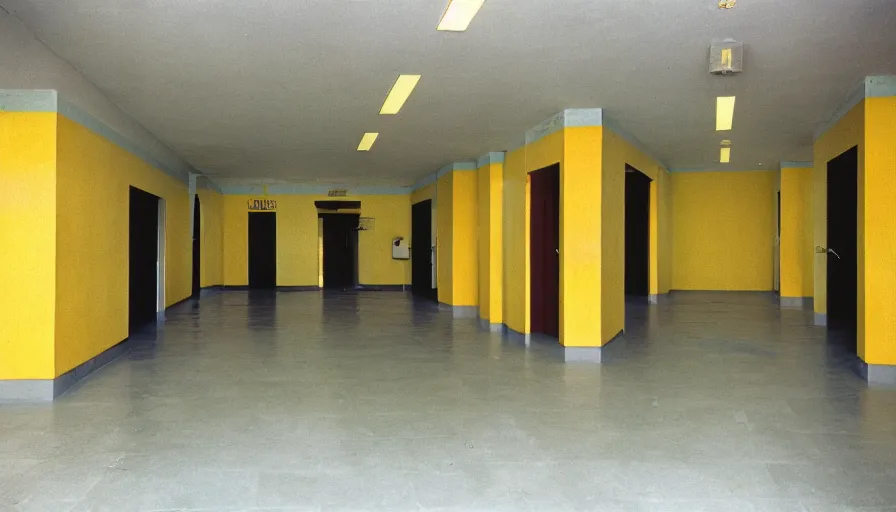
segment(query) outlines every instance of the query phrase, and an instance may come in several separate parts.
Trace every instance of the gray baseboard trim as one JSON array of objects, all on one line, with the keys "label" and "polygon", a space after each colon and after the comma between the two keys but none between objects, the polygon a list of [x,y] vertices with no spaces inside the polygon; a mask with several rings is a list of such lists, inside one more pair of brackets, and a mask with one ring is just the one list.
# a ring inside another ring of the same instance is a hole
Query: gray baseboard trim
[{"label": "gray baseboard trim", "polygon": [[500,323],[492,323],[487,319],[479,317],[479,324],[482,329],[492,332],[502,332],[504,326]]},{"label": "gray baseboard trim", "polygon": [[664,302],[668,301],[670,297],[668,293],[662,294],[648,294],[648,303],[655,305]]},{"label": "gray baseboard trim", "polygon": [[224,285],[220,288],[226,291],[271,291],[290,292],[313,291],[320,291],[321,287],[314,285],[288,286],[277,286],[276,288],[264,289],[256,289],[246,285]]},{"label": "gray baseboard trim", "polygon": [[799,308],[799,309],[813,306],[814,302],[812,297],[783,297],[783,296],[779,298],[779,304],[781,308]]},{"label": "gray baseboard trim", "polygon": [[896,387],[896,366],[892,365],[869,364],[862,362],[860,369],[860,373],[871,386],[879,385],[888,387],[892,386]]},{"label": "gray baseboard trim", "polygon": [[319,291],[322,289],[318,286],[314,285],[305,285],[301,286],[278,286],[275,291],[282,292],[300,292]]},{"label": "gray baseboard trim", "polygon": [[511,328],[505,324],[501,324],[502,333],[511,340],[529,345],[531,341],[531,333],[522,333]]},{"label": "gray baseboard trim", "polygon": [[209,296],[215,294],[220,293],[224,289],[224,285],[212,285],[214,286],[209,286],[201,288],[199,298],[201,299]]},{"label": "gray baseboard trim", "polygon": [[818,312],[814,313],[814,325],[819,326],[826,326],[827,324],[827,315],[824,313],[816,313]]},{"label": "gray baseboard trim", "polygon": [[451,311],[454,318],[478,318],[478,306],[455,306],[448,304],[439,302],[440,309],[447,309]]},{"label": "gray baseboard trim", "polygon": [[54,379],[14,380],[0,380],[0,401],[23,401],[32,402],[51,401],[60,396],[77,383],[107,364],[118,358],[130,350],[133,341],[129,338],[107,349],[101,353]]},{"label": "gray baseboard trim", "polygon": [[53,400],[54,396],[54,379],[22,379],[20,380],[0,380],[0,403],[5,402],[40,402]]},{"label": "gray baseboard trim", "polygon": [[361,284],[357,286],[357,290],[368,291],[405,291],[410,290],[410,285],[399,284],[375,285],[371,285]]},{"label": "gray baseboard trim", "polygon": [[602,362],[602,347],[564,347],[564,358],[565,362],[577,362],[600,363]]}]

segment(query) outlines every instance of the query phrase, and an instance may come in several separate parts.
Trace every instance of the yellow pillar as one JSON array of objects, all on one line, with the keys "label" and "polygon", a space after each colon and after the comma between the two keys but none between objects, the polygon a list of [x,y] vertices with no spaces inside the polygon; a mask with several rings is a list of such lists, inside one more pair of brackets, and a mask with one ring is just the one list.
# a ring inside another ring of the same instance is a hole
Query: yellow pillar
[{"label": "yellow pillar", "polygon": [[812,162],[781,162],[780,193],[780,286],[781,306],[799,307],[812,298],[814,290],[813,282],[814,268],[813,185],[813,173]]},{"label": "yellow pillar", "polygon": [[[56,111],[36,111],[33,104],[25,105],[0,92],[0,188],[4,192],[0,205],[0,279],[5,293],[0,294],[0,399],[50,399],[53,395],[53,380],[55,376],[56,210]],[[51,105],[55,109],[55,92]],[[45,91],[26,91],[39,94]]]},{"label": "yellow pillar", "polygon": [[487,324],[494,330],[498,330],[503,321],[503,232],[502,228],[503,188],[503,172],[504,152],[493,152],[485,155],[478,160],[478,212],[479,268],[479,316],[483,323]]},{"label": "yellow pillar", "polygon": [[[886,85],[883,89],[889,96],[867,97],[865,101],[864,158],[864,180],[860,182],[860,198],[864,193],[864,201],[860,202],[860,216],[864,224],[864,231],[859,233],[860,271],[864,271],[864,287],[860,278],[858,350],[859,355],[868,365],[868,380],[896,383],[896,77],[871,77],[884,79]],[[868,89],[873,93],[878,89]]]},{"label": "yellow pillar", "polygon": [[454,307],[455,316],[475,316],[478,303],[478,258],[477,225],[478,195],[477,168],[475,162],[457,162],[449,165],[439,171],[437,183],[437,257],[438,301]]}]

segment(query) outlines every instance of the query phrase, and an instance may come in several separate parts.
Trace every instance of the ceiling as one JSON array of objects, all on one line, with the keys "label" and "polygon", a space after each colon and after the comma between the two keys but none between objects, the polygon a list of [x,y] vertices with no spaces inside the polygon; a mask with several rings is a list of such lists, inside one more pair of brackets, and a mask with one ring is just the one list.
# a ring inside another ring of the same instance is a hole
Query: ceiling
[{"label": "ceiling", "polygon": [[[363,185],[408,185],[452,161],[473,159],[489,151],[501,151],[528,129],[561,109],[598,107],[671,168],[742,169],[777,167],[778,160],[811,160],[812,133],[862,76],[896,72],[896,3],[891,0],[739,0],[732,10],[719,10],[713,0],[487,0],[466,33],[442,33],[435,29],[447,0],[67,0],[0,0],[1,4],[25,22],[52,50],[81,71],[113,100],[189,162],[213,178],[242,178]],[[743,75],[721,78],[707,74],[710,41],[728,37],[745,42]],[[399,73],[423,74],[418,87],[398,116],[378,116],[383,99]],[[734,130],[715,133],[715,96],[737,95]],[[356,147],[365,130],[382,133],[370,153],[357,153]],[[731,165],[717,164],[719,142],[723,137],[733,140]]]}]

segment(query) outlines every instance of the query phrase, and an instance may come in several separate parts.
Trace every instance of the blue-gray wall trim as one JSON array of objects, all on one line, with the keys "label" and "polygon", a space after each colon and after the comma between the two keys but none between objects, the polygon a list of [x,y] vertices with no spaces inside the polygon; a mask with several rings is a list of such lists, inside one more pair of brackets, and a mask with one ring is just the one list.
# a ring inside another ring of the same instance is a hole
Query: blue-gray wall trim
[{"label": "blue-gray wall trim", "polygon": [[54,90],[0,90],[0,111],[17,112],[55,112],[79,124],[139,158],[151,166],[187,184],[190,172],[197,172],[185,162],[162,162],[149,152],[104,123],[68,101]]},{"label": "blue-gray wall trim", "polygon": [[669,172],[676,173],[711,172],[777,172],[779,169],[769,168],[764,168],[760,169],[752,168],[747,169],[743,168],[720,169],[710,168],[678,168],[676,169],[669,169]]},{"label": "blue-gray wall trim", "polygon": [[817,140],[842,119],[845,115],[866,98],[873,97],[885,97],[896,96],[896,75],[882,75],[880,76],[868,76],[863,78],[860,82],[853,86],[831,113],[821,124],[815,132],[813,140]]},{"label": "blue-gray wall trim", "polygon": [[779,163],[781,169],[790,168],[814,168],[813,162],[803,162],[783,161]]},{"label": "blue-gray wall trim", "polygon": [[[312,195],[327,196],[329,191],[335,188],[344,188],[337,185],[281,184],[262,185],[258,184],[224,184],[221,188],[223,194],[228,195],[270,195]],[[374,186],[372,187],[363,187],[347,188],[347,196],[380,195],[408,195],[411,191],[411,187],[386,187]]]},{"label": "blue-gray wall trim", "polygon": [[477,167],[480,168],[486,165],[494,163],[504,163],[505,153],[503,152],[489,152],[482,156],[477,159]]}]

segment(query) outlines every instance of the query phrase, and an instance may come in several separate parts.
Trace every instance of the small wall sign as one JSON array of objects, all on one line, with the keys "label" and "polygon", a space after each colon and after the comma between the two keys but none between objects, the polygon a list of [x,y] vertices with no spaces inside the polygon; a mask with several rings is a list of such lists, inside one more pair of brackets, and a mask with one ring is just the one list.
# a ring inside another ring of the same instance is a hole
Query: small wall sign
[{"label": "small wall sign", "polygon": [[277,205],[276,200],[268,199],[248,199],[248,209],[251,211],[276,211]]}]

